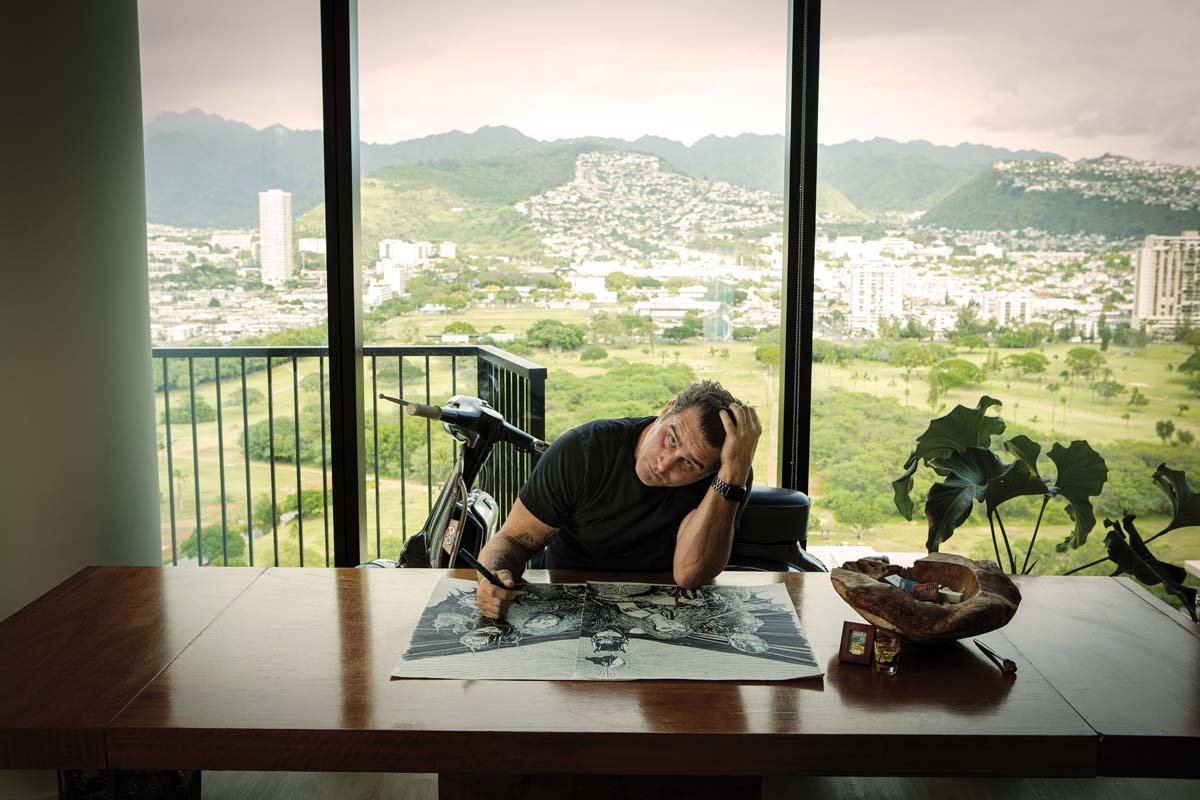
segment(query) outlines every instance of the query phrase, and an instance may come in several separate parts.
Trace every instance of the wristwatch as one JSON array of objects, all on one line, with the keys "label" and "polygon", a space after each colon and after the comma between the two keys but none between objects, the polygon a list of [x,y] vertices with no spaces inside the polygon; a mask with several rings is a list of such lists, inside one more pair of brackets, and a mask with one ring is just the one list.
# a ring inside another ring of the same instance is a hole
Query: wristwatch
[{"label": "wristwatch", "polygon": [[732,485],[725,482],[715,475],[711,483],[711,488],[716,492],[728,500],[738,503],[744,498],[747,490],[745,486]]}]

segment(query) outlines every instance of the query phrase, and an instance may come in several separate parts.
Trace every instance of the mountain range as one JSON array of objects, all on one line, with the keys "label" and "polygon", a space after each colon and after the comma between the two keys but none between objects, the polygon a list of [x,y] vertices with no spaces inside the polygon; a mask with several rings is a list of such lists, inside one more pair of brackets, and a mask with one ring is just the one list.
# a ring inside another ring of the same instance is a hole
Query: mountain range
[{"label": "mountain range", "polygon": [[[1081,195],[1070,188],[1035,193],[1013,185],[991,167],[1000,162],[1071,163],[1052,153],[1033,150],[1014,151],[979,144],[938,145],[922,140],[903,142],[877,138],[818,146],[818,211],[849,222],[892,212],[927,212],[922,221],[954,228],[1009,230],[1028,226],[1059,232],[1087,232],[1126,237],[1200,226],[1193,210],[1173,209],[1152,197],[1134,198],[1118,207],[1101,198]],[[453,131],[390,144],[362,143],[359,156],[362,177],[386,175],[389,192],[450,192],[434,205],[464,197],[508,205],[571,178],[568,156],[596,148],[651,154],[683,174],[782,194],[785,140],[782,135],[707,136],[690,145],[654,135],[631,140],[594,137],[544,142],[506,126],[485,126],[472,133]],[[292,193],[293,213],[297,218],[319,207],[323,199],[323,148],[321,131],[294,130],[278,125],[260,129],[199,111],[163,114],[145,126],[148,219],[152,222],[191,227],[256,228],[259,190],[278,187]],[[501,213],[507,220],[489,219],[486,224],[520,228],[520,220]],[[428,225],[431,240],[446,225]],[[1122,176],[1105,174],[1098,179],[1120,182]],[[364,181],[364,215],[368,215],[367,185]]]}]

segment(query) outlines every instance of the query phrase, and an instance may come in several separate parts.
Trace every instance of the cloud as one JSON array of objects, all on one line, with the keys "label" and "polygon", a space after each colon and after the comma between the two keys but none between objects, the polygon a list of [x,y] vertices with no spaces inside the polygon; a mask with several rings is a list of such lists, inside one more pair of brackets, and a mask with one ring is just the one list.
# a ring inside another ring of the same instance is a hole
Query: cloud
[{"label": "cloud", "polygon": [[[634,137],[648,132],[690,141],[710,133],[783,132],[786,84],[786,0],[678,0],[583,2],[516,0],[504,4],[465,0],[424,4],[359,0],[361,131],[369,140],[387,141],[488,124],[511,124],[540,139],[589,134]],[[820,126],[822,142],[879,136],[954,144],[965,141],[1051,150],[1075,157],[1123,149],[1134,157],[1195,161],[1200,85],[1195,76],[1196,35],[1200,32],[1200,4],[1185,0],[1143,0],[1135,8],[1125,0],[1001,0],[989,3],[954,0],[840,0],[823,4]],[[198,107],[261,127],[275,123],[316,129],[322,123],[318,3],[289,0],[142,0],[140,13],[145,114]]]}]

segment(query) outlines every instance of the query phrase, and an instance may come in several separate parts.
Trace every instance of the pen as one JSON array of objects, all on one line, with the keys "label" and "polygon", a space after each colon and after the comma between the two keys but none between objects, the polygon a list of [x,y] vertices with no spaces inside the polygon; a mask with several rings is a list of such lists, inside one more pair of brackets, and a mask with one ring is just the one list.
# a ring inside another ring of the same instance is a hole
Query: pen
[{"label": "pen", "polygon": [[1017,668],[1015,662],[1010,659],[1002,657],[988,646],[977,640],[973,640],[977,646],[1004,674],[1015,675]]},{"label": "pen", "polygon": [[501,589],[508,590],[510,589],[494,574],[480,563],[470,552],[465,549],[460,549],[458,555],[472,568],[478,572],[491,583]]}]

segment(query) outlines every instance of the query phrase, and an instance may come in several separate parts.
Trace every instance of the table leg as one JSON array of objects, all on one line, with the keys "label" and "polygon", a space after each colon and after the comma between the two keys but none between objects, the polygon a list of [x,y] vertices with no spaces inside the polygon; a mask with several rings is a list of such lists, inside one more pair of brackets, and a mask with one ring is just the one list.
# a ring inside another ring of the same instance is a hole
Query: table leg
[{"label": "table leg", "polygon": [[155,770],[145,771],[123,770],[64,770],[59,772],[59,800],[200,800],[201,772],[181,770]]},{"label": "table leg", "polygon": [[438,777],[438,800],[480,800],[484,798],[519,797],[525,800],[612,800],[619,797],[628,800],[723,800],[761,797],[762,778],[758,776],[670,776],[648,775],[491,775],[442,773]]}]

